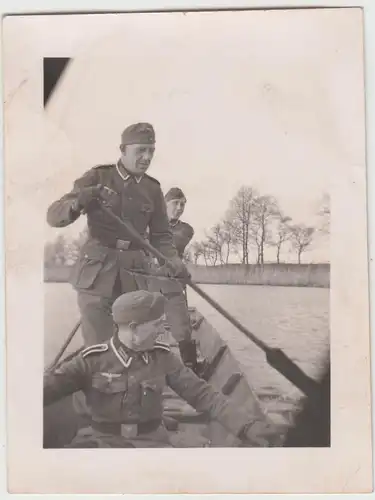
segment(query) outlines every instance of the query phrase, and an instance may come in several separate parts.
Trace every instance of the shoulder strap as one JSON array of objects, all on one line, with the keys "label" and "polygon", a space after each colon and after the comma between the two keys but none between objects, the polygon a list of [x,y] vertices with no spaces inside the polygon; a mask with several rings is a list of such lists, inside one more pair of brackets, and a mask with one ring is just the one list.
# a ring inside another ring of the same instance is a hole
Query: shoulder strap
[{"label": "shoulder strap", "polygon": [[171,350],[170,346],[169,345],[165,343],[160,341],[156,341],[154,345],[154,349],[158,349],[170,352]]},{"label": "shoulder strap", "polygon": [[101,165],[97,165],[92,168],[96,169],[106,169],[115,167],[115,165],[113,164],[105,164]]},{"label": "shoulder strap", "polygon": [[159,185],[160,185],[160,182],[156,179],[147,174],[144,174],[144,177],[154,182]]},{"label": "shoulder strap", "polygon": [[180,221],[183,228],[184,228],[189,231],[189,232],[194,234],[194,230],[192,226],[189,224],[183,221]]},{"label": "shoulder strap", "polygon": [[95,344],[84,349],[81,353],[82,357],[84,358],[89,355],[92,354],[97,353],[101,353],[105,352],[109,349],[108,344]]}]

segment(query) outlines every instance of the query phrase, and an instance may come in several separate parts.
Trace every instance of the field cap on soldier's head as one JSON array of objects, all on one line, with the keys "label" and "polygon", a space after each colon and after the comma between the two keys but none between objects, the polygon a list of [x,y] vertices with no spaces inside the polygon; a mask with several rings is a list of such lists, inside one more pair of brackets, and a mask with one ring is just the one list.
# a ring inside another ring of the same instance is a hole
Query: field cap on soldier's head
[{"label": "field cap on soldier's head", "polygon": [[121,141],[122,145],[141,144],[147,144],[147,145],[155,143],[155,132],[153,127],[151,124],[142,122],[130,125],[123,131],[121,137]]},{"label": "field cap on soldier's head", "polygon": [[175,200],[184,199],[186,200],[186,197],[181,189],[177,187],[173,187],[166,193],[165,197],[165,201]]},{"label": "field cap on soldier's head", "polygon": [[132,322],[139,324],[158,319],[164,314],[165,302],[164,296],[158,292],[151,292],[144,290],[142,290],[125,293],[118,297],[113,304],[112,309],[113,321],[118,324],[128,324]]}]

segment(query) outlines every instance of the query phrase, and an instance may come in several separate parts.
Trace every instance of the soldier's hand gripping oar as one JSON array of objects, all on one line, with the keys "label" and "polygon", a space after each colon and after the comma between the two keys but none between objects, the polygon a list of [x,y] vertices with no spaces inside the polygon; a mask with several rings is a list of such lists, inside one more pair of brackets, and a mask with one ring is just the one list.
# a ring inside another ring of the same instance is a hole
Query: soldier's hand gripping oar
[{"label": "soldier's hand gripping oar", "polygon": [[[308,396],[314,397],[317,393],[318,387],[317,383],[303,372],[281,349],[267,346],[264,342],[259,339],[209,296],[188,277],[183,279],[190,287],[243,333],[261,349],[265,352],[268,363],[297,387]],[[132,239],[149,251],[152,255],[173,267],[165,256],[160,251],[155,248],[138,233],[128,221],[124,221],[114,214],[105,204],[101,203],[100,205],[103,211],[125,228]]]}]

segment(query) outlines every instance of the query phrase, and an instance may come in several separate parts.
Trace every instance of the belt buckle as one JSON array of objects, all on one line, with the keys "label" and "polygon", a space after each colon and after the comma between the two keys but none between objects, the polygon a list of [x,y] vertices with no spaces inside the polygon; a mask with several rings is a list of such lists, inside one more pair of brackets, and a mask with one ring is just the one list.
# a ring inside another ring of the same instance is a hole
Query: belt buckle
[{"label": "belt buckle", "polygon": [[137,436],[138,432],[138,428],[137,424],[121,424],[121,435],[126,438],[134,438]]},{"label": "belt buckle", "polygon": [[131,241],[121,240],[120,239],[116,241],[116,248],[120,250],[128,250],[131,244]]}]

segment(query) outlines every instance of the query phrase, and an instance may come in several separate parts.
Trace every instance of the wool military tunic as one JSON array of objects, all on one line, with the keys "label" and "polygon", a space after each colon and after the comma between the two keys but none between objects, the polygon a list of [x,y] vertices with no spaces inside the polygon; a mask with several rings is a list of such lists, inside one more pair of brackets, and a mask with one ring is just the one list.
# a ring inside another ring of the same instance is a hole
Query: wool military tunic
[{"label": "wool military tunic", "polygon": [[194,235],[194,230],[192,226],[185,222],[178,220],[175,224],[171,223],[170,225],[172,233],[173,238],[173,242],[175,246],[181,259],[187,246],[191,240]]},{"label": "wool military tunic", "polygon": [[214,419],[218,421],[232,433],[237,436],[245,426],[251,422],[253,417],[240,409],[231,407],[228,399],[182,364],[181,360],[169,350],[168,346],[157,342],[152,350],[136,354],[126,349],[115,337],[108,342],[88,348],[53,372],[47,372],[44,377],[44,404],[48,405],[68,395],[80,390],[84,391],[91,419],[95,423],[139,423],[158,420],[162,421],[162,393],[167,384],[182,398],[200,412],[206,412]]},{"label": "wool military tunic", "polygon": [[[150,243],[168,258],[177,257],[177,252],[174,246],[167,216],[165,203],[159,182],[146,174],[139,178],[128,175],[125,179],[120,173],[119,166],[114,164],[95,167],[85,173],[82,177],[75,181],[72,191],[66,194],[50,206],[47,213],[47,222],[54,227],[64,227],[74,222],[82,214],[77,209],[77,200],[81,189],[101,184],[111,189],[119,195],[111,207],[113,213],[124,220],[128,220],[139,233],[144,237],[148,228]],[[93,204],[87,214],[87,222],[89,233],[89,238],[82,248],[70,281],[77,290],[104,297],[112,297],[116,278],[120,275],[122,283],[131,278],[126,272],[126,268],[139,269],[146,269],[145,257],[140,247],[133,243],[129,243],[128,251],[119,250],[117,246],[118,240],[130,241],[125,228],[108,216],[99,206]]]}]

